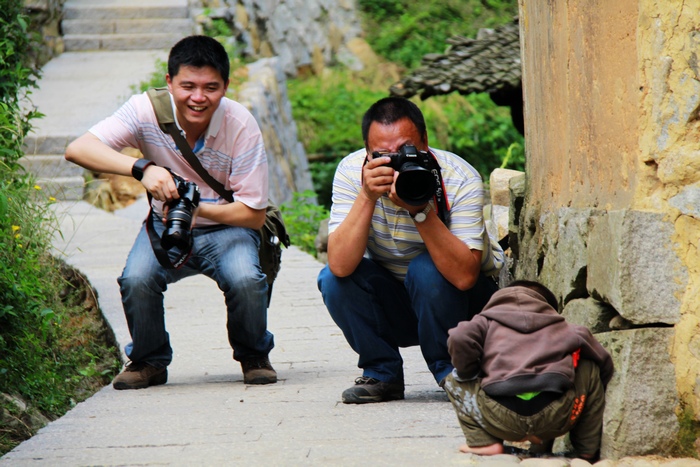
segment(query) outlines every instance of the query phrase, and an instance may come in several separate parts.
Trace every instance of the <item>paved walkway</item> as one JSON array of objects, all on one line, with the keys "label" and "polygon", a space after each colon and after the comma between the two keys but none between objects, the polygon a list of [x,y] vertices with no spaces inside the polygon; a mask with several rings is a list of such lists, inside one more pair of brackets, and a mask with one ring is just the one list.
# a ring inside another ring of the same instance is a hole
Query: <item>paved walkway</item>
[{"label": "paved walkway", "polygon": [[[435,385],[416,347],[405,352],[407,385],[405,401],[360,406],[340,404],[340,394],[358,375],[356,357],[327,313],[314,283],[322,264],[294,247],[284,252],[282,271],[277,279],[269,313],[269,329],[275,334],[276,346],[270,357],[281,379],[276,385],[250,386],[243,384],[239,365],[233,361],[226,336],[224,299],[214,282],[204,277],[192,277],[172,285],[166,293],[167,323],[174,349],[174,360],[169,369],[169,384],[143,390],[117,392],[109,385],[0,459],[0,465],[297,465],[359,465],[364,464],[395,465],[462,464],[465,457],[455,451],[462,439],[456,418],[444,393]],[[99,302],[122,347],[129,341],[116,282],[145,210],[144,202],[112,215],[82,202],[58,204],[64,240],[57,240],[56,246],[66,254],[69,262],[85,273],[99,293]]]}]

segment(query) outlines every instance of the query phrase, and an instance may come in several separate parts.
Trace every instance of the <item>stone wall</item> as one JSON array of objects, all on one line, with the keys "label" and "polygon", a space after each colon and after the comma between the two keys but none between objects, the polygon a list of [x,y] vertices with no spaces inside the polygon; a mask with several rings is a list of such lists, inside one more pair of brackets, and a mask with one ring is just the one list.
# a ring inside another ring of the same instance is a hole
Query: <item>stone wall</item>
[{"label": "stone wall", "polygon": [[41,40],[35,60],[35,66],[40,67],[54,57],[60,54],[64,51],[64,45],[60,29],[60,22],[62,15],[62,7],[66,0],[23,0],[28,15],[32,24],[31,29],[38,32]]},{"label": "stone wall", "polygon": [[247,56],[265,58],[275,56],[279,58],[281,67],[287,76],[295,76],[299,73],[311,73],[320,74],[324,67],[335,62],[340,62],[355,70],[361,69],[369,62],[377,61],[374,54],[362,38],[362,31],[353,0],[204,0],[196,2],[201,7],[207,6],[210,17],[224,18],[233,25],[239,41],[246,45],[244,51]]},{"label": "stone wall", "polygon": [[248,66],[248,81],[239,89],[235,98],[249,109],[256,119],[261,129],[268,154],[270,197],[277,205],[290,200],[294,192],[313,190],[313,186],[304,147],[297,137],[297,128],[292,116],[291,106],[287,97],[286,79],[278,57],[260,60]]},{"label": "stone wall", "polygon": [[616,373],[608,388],[602,454],[608,458],[666,452],[676,442],[680,427],[678,417],[686,410],[700,421],[700,259],[697,248],[700,241],[700,150],[700,70],[697,57],[700,47],[700,0],[681,3],[644,0],[617,2],[575,0],[567,2],[520,2],[527,157],[527,180],[513,179],[510,232],[515,256],[515,277],[540,280],[554,291],[568,320],[589,326],[614,357]]}]

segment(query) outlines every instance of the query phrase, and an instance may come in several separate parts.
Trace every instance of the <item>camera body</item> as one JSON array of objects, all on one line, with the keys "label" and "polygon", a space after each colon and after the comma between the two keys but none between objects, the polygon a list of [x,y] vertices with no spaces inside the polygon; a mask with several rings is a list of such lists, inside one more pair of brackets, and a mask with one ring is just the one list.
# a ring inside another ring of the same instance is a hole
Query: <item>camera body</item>
[{"label": "camera body", "polygon": [[183,251],[189,249],[191,242],[191,228],[194,212],[198,205],[200,200],[200,193],[199,189],[195,183],[188,181],[170,171],[177,188],[179,198],[173,200],[167,204],[168,208],[166,219],[166,228],[161,239],[162,248],[169,249],[176,247]]},{"label": "camera body", "polygon": [[434,165],[431,154],[426,151],[419,151],[414,145],[405,145],[400,148],[398,153],[373,153],[373,157],[390,157],[391,161],[387,165],[399,173],[395,183],[397,196],[409,205],[420,206],[432,199],[436,192],[437,187],[435,174],[433,174]]}]

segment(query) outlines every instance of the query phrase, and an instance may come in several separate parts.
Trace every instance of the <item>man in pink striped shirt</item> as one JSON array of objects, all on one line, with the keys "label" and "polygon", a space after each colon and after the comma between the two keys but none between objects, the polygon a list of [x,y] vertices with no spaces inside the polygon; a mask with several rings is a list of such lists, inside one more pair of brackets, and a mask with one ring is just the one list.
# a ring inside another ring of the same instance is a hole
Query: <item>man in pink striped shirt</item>
[{"label": "man in pink striped shirt", "polygon": [[[166,79],[177,125],[202,166],[211,176],[234,194],[234,202],[228,202],[206,183],[181,154],[171,136],[160,129],[153,107],[146,93],[133,96],[117,111],[71,143],[66,150],[66,159],[95,172],[131,175],[140,181],[153,199],[151,216],[156,233],[161,236],[165,228],[163,220],[171,203],[180,197],[173,177],[166,167],[198,187],[201,195],[191,236],[192,246],[189,258],[179,270],[163,267],[155,256],[145,223],[135,241],[122,274],[118,279],[125,313],[132,340],[124,349],[130,362],[113,381],[114,389],[138,389],[166,383],[168,366],[173,357],[164,317],[163,294],[168,284],[195,274],[204,274],[216,281],[224,296],[228,314],[227,328],[234,359],[241,363],[246,385],[276,383],[277,376],[267,357],[274,345],[273,336],[267,329],[268,284],[259,264],[258,249],[260,238],[257,231],[264,223],[268,197],[268,165],[261,132],[252,114],[242,105],[225,97],[229,82],[229,56],[216,40],[203,36],[190,36],[179,41],[170,51]],[[136,159],[118,152],[127,147],[139,149],[145,158]]]}]

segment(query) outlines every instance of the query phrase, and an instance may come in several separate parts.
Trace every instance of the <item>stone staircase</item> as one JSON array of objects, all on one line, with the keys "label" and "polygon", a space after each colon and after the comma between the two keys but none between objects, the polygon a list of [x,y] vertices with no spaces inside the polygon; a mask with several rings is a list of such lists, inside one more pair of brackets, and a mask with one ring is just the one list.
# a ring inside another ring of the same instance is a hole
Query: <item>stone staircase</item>
[{"label": "stone staircase", "polygon": [[[32,96],[33,104],[46,116],[33,122],[36,129],[25,138],[25,157],[19,161],[26,169],[35,175],[44,192],[60,200],[78,200],[83,198],[85,184],[84,169],[64,160],[63,155],[69,142],[86,131],[90,126],[118,108],[117,96],[125,100],[129,93],[125,85],[125,76],[138,83],[138,77],[148,78],[156,60],[142,58],[151,52],[167,58],[167,52],[178,39],[195,32],[194,22],[190,17],[188,0],[67,0],[63,7],[63,19],[61,25],[66,52],[44,65],[38,90]],[[112,82],[104,78],[112,75]]]},{"label": "stone staircase", "polygon": [[168,49],[183,36],[182,31],[194,28],[187,3],[168,0],[148,0],[144,1],[126,0],[68,0],[63,7],[64,18],[61,24],[66,51],[105,50],[123,50]]}]

